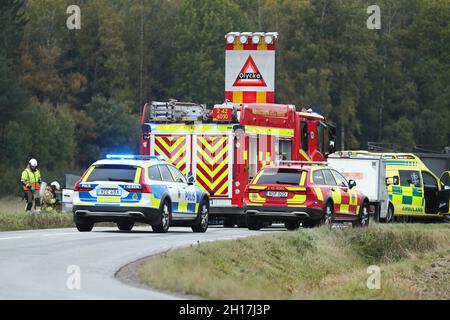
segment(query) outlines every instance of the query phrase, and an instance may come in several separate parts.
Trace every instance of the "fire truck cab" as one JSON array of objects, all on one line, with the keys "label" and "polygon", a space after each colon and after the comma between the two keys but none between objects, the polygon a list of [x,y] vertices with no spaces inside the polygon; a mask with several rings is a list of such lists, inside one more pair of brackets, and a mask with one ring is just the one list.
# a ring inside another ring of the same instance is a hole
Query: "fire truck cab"
[{"label": "fire truck cab", "polygon": [[227,102],[216,105],[210,111],[205,105],[172,101],[166,102],[153,102],[144,106],[142,118],[142,130],[141,151],[142,155],[160,155],[175,166],[185,175],[193,175],[197,184],[210,194],[210,217],[224,220],[225,226],[244,225],[243,200],[245,187],[256,175],[259,170],[269,164],[277,164],[280,160],[315,161],[324,161],[328,155],[334,152],[335,128],[326,122],[324,117],[310,110],[296,111],[295,105],[258,103],[247,103],[239,104]]}]

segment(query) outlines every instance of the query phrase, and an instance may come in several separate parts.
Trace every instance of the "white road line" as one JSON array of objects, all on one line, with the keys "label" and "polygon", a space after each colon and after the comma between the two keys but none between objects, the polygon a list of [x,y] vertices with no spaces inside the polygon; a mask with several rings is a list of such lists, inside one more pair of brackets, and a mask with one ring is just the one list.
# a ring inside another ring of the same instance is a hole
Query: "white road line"
[{"label": "white road line", "polygon": [[6,240],[17,239],[21,239],[25,237],[18,236],[16,237],[10,237],[4,238],[0,238],[0,240]]},{"label": "white road line", "polygon": [[47,234],[41,235],[44,237],[48,237],[55,236],[64,235],[79,234],[79,232],[72,232],[68,233],[57,233]]}]

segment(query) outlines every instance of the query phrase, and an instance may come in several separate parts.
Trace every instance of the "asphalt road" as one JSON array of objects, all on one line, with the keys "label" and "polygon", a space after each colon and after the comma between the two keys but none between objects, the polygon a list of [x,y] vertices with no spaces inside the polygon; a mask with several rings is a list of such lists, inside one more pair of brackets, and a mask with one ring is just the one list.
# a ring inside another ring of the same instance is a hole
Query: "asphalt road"
[{"label": "asphalt road", "polygon": [[[60,229],[8,232],[0,232],[0,299],[176,299],[180,297],[165,293],[129,286],[116,279],[114,275],[122,266],[147,256],[159,253],[171,249],[207,241],[234,239],[264,233],[235,228],[231,229],[219,227],[210,227],[207,232],[203,234],[193,233],[190,228],[171,228],[167,234],[157,234],[152,232],[150,227],[139,227],[130,232],[120,232],[114,228],[94,228],[93,232],[87,233],[80,233],[75,229]],[[75,288],[79,282],[80,288]]]}]

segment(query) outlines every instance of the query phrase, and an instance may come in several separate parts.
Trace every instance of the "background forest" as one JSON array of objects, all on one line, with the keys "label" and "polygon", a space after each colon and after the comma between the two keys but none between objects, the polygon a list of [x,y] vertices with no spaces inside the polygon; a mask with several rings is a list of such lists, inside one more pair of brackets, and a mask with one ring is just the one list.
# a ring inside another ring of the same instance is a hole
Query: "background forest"
[{"label": "background forest", "polygon": [[[307,106],[324,115],[338,128],[338,147],[353,148],[366,148],[369,141],[387,143],[400,151],[411,151],[417,145],[430,145],[439,148],[450,145],[450,4],[447,0],[114,0],[0,0],[0,193],[15,193],[19,188],[19,175],[31,156],[38,159],[45,180],[60,179],[65,172],[77,173],[99,157],[110,151],[137,151],[139,138],[139,115],[145,101],[173,98],[211,104],[224,101],[224,35],[230,31],[275,31],[279,33],[276,70],[276,100],[302,107]],[[67,7],[73,3],[81,7],[81,30],[67,30]],[[381,30],[369,30],[366,26],[368,5],[377,4],[381,9]]]}]

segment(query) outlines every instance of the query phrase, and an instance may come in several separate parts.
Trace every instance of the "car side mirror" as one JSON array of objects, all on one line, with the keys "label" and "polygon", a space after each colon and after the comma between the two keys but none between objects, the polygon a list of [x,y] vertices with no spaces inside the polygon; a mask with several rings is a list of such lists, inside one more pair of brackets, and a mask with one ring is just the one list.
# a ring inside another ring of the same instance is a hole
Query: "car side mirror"
[{"label": "car side mirror", "polygon": [[386,186],[393,185],[398,185],[399,183],[399,177],[397,176],[393,176],[395,177],[388,177],[385,179],[386,185]]},{"label": "car side mirror", "polygon": [[394,176],[393,179],[393,184],[395,185],[399,185],[399,182],[400,180],[398,176]]},{"label": "car side mirror", "polygon": [[356,181],[355,181],[351,179],[349,181],[349,188],[351,189],[355,187],[356,187]]},{"label": "car side mirror", "polygon": [[187,184],[190,185],[194,185],[195,182],[195,178],[192,172],[189,172],[187,175]]}]

